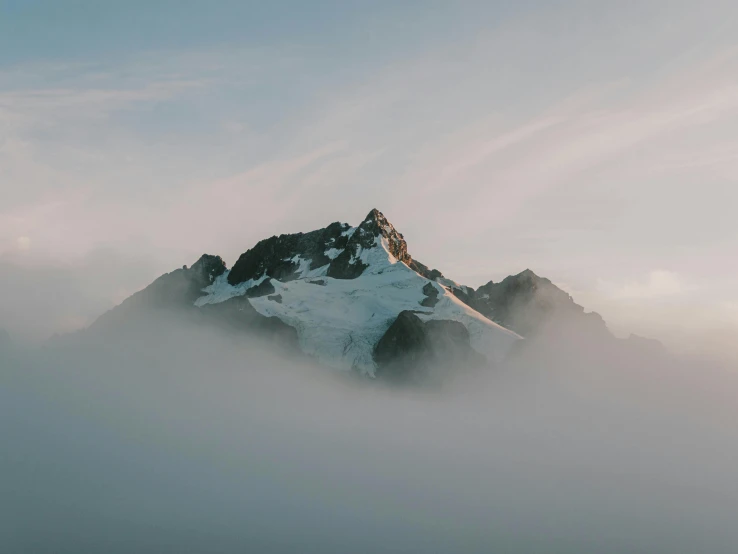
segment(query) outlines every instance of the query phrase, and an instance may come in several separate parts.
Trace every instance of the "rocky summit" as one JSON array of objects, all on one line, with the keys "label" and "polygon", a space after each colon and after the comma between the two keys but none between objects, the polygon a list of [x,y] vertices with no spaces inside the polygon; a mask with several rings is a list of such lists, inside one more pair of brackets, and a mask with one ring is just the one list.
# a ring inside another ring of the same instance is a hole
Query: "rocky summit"
[{"label": "rocky summit", "polygon": [[528,269],[497,284],[491,281],[475,290],[448,279],[441,272],[411,258],[405,237],[375,208],[357,226],[335,222],[323,228],[304,233],[285,234],[264,239],[243,253],[229,270],[220,256],[203,255],[195,264],[167,273],[93,323],[92,329],[127,324],[139,316],[173,311],[206,325],[269,338],[270,341],[304,353],[326,366],[358,372],[368,376],[399,380],[416,379],[429,366],[458,367],[502,362],[524,337],[533,337],[553,330],[559,334],[586,333],[600,337],[611,337],[603,320],[597,314],[587,313],[565,292]]},{"label": "rocky summit", "polygon": [[402,234],[398,232],[380,211],[374,208],[356,228],[344,223],[335,222],[324,228],[305,233],[285,234],[262,240],[239,257],[228,275],[228,284],[235,286],[247,281],[257,279],[264,275],[284,282],[299,278],[305,272],[325,268],[324,275],[336,279],[353,279],[359,277],[368,266],[361,253],[376,246],[378,240],[386,241],[386,248],[396,261],[402,262],[426,277],[443,276],[436,270],[430,270],[424,265],[413,261],[407,250],[407,245]]}]

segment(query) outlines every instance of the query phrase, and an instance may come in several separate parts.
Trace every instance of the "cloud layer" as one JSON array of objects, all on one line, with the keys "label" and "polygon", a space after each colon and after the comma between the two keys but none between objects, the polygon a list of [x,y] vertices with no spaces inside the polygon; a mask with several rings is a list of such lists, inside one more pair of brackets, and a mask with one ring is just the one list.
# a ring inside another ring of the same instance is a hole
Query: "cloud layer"
[{"label": "cloud layer", "polygon": [[735,374],[707,362],[603,357],[594,346],[581,342],[572,360],[531,354],[510,365],[477,373],[462,373],[445,389],[389,389],[274,356],[242,338],[235,340],[160,322],[132,344],[123,336],[29,353],[0,350],[0,425],[6,450],[0,461],[2,476],[0,542],[12,551],[68,553],[84,551],[129,552],[367,552],[534,552],[730,552],[738,540],[733,518],[738,501],[735,477]]}]

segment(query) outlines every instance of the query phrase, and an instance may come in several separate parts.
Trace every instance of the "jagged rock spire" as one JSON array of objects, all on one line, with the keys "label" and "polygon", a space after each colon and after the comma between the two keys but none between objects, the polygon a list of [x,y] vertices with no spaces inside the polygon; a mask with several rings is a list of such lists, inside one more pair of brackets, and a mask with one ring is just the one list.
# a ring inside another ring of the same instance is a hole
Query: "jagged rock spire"
[{"label": "jagged rock spire", "polygon": [[377,208],[373,208],[366,216],[364,221],[379,221],[383,220],[383,221],[387,222],[386,218]]},{"label": "jagged rock spire", "polygon": [[539,279],[541,278],[530,269],[528,268],[518,274],[516,277],[522,277],[534,279]]},{"label": "jagged rock spire", "polygon": [[373,246],[375,237],[380,236],[386,238],[389,244],[390,253],[398,260],[409,264],[412,259],[407,250],[407,244],[402,234],[397,231],[394,227],[380,211],[374,208],[369,213],[362,223],[358,227],[357,231],[352,238],[356,237],[356,241],[360,243],[365,248]]},{"label": "jagged rock spire", "polygon": [[191,266],[190,270],[205,282],[211,282],[226,271],[226,264],[220,256],[214,255],[204,254]]},{"label": "jagged rock spire", "polygon": [[305,233],[286,234],[264,239],[239,257],[228,275],[228,283],[234,285],[266,275],[277,280],[286,281],[296,278],[306,270],[313,270],[328,265],[326,276],[341,279],[352,279],[360,276],[368,266],[360,260],[362,252],[376,247],[378,237],[385,238],[389,251],[396,260],[404,263],[418,273],[430,279],[442,277],[441,273],[413,260],[408,251],[405,239],[376,207],[354,229],[346,224],[335,222],[325,228]]},{"label": "jagged rock spire", "polygon": [[328,270],[327,275],[334,278],[349,279],[355,278],[362,274],[367,266],[358,259],[362,251],[376,247],[376,237],[383,237],[387,240],[389,252],[397,259],[409,265],[412,260],[407,251],[407,245],[402,234],[396,231],[394,227],[380,211],[375,208],[371,210],[352,234],[342,253],[333,260]]}]

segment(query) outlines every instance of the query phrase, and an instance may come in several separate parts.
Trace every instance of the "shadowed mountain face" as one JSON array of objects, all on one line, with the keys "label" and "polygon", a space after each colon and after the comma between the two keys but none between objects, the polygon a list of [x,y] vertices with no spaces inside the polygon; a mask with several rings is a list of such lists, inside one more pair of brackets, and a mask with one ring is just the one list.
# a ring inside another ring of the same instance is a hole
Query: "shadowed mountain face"
[{"label": "shadowed mountain face", "polygon": [[509,276],[499,283],[489,282],[471,293],[470,304],[481,313],[504,326],[517,332],[526,337],[531,337],[544,332],[554,335],[560,334],[569,335],[582,334],[589,338],[611,338],[610,334],[603,319],[597,313],[584,311],[583,307],[575,303],[569,294],[555,286],[550,280],[537,276],[530,268],[516,275]]},{"label": "shadowed mountain face", "polygon": [[132,295],[115,308],[104,314],[94,323],[94,327],[98,328],[127,323],[128,319],[138,314],[159,310],[179,310],[188,308],[201,294],[202,289],[208,286],[218,277],[226,271],[226,264],[220,257],[206,254],[188,269],[186,266],[161,276],[144,289]]},{"label": "shadowed mountain face", "polygon": [[377,344],[374,353],[374,358],[377,364],[377,377],[386,376],[395,381],[402,382],[425,381],[436,368],[442,368],[458,364],[466,366],[482,366],[485,362],[485,358],[471,347],[469,332],[464,325],[456,321],[436,320],[423,321],[412,311],[402,311]]},{"label": "shadowed mountain face", "polygon": [[226,272],[226,265],[220,257],[205,254],[189,268],[184,267],[163,275],[144,289],[136,293],[102,316],[77,339],[117,336],[155,342],[163,328],[173,322],[194,324],[215,328],[227,333],[253,335],[279,345],[289,352],[298,350],[296,330],[274,317],[268,317],[258,313],[246,298],[268,292],[269,280],[247,291],[244,297],[235,297],[223,302],[198,309],[194,305],[195,300],[201,296],[203,290]]},{"label": "shadowed mountain face", "polygon": [[263,275],[286,282],[297,277],[301,259],[310,261],[311,265],[318,267],[331,263],[330,253],[331,249],[344,249],[349,241],[348,225],[335,222],[325,228],[306,233],[285,234],[262,240],[239,257],[228,275],[228,283],[234,286],[246,281],[258,278]]},{"label": "shadowed mountain face", "polygon": [[375,208],[355,227],[337,222],[315,231],[276,236],[263,240],[241,255],[230,271],[219,256],[204,255],[193,265],[164,275],[104,315],[91,327],[90,332],[134,328],[141,319],[156,314],[171,314],[231,332],[255,334],[293,350],[298,349],[325,365],[341,369],[354,369],[365,375],[401,380],[416,380],[428,366],[462,367],[502,361],[522,337],[614,340],[599,314],[585,312],[566,292],[528,270],[497,283],[490,282],[476,290],[457,284],[411,257],[404,236]]}]

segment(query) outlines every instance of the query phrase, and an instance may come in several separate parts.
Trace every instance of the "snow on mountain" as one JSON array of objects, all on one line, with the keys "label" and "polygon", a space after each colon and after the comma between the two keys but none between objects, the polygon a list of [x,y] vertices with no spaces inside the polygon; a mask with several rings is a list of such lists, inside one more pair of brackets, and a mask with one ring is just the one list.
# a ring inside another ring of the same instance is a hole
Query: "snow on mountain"
[{"label": "snow on mountain", "polygon": [[[449,287],[459,286],[446,279],[436,270],[430,270],[410,257],[404,239],[379,211],[373,210],[358,227],[336,223],[324,229],[305,234],[283,235],[262,241],[240,257],[236,265],[216,278],[195,302],[195,306],[220,303],[245,294],[257,312],[265,316],[274,316],[296,329],[302,350],[330,367],[357,370],[370,376],[375,374],[374,348],[398,315],[405,310],[413,311],[423,320],[448,320],[461,322],[469,332],[471,346],[492,361],[501,361],[521,337],[487,318],[459,299]],[[430,282],[437,292],[436,303],[420,305],[429,296],[424,289]],[[267,285],[271,283],[268,294],[250,296],[255,287]]]},{"label": "snow on mountain", "polygon": [[567,293],[530,270],[475,289],[459,284],[411,257],[404,236],[377,210],[372,210],[358,226],[337,222],[312,232],[285,234],[264,239],[242,254],[229,270],[221,257],[205,254],[188,269],[186,265],[162,276],[99,318],[89,329],[88,337],[97,332],[128,333],[158,314],[229,332],[257,335],[292,352],[299,349],[329,367],[356,370],[367,375],[401,379],[420,374],[426,367],[452,368],[485,358],[492,363],[503,360],[522,336],[534,341],[541,337],[576,349],[582,337],[602,344],[615,341],[599,314],[584,311]]}]

